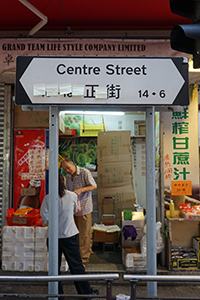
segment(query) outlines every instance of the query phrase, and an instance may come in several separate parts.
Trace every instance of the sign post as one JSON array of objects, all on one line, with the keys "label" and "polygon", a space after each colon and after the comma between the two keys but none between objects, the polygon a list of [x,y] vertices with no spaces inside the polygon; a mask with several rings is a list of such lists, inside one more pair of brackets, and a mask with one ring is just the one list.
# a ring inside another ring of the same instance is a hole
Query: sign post
[{"label": "sign post", "polygon": [[[146,150],[147,148],[146,155],[146,191],[148,191],[148,198],[146,201],[146,206],[147,216],[146,220],[147,234],[147,275],[157,275],[157,262],[156,257],[157,259],[156,226],[156,198],[155,175],[155,107],[151,107],[146,109]],[[157,282],[147,282],[147,296],[157,297]]]},{"label": "sign post", "polygon": [[[57,261],[58,216],[57,211],[58,183],[57,185],[58,173],[58,107],[61,105],[69,109],[86,109],[91,108],[109,110],[117,108],[123,110],[135,110],[139,107],[143,106],[146,110],[147,129],[146,134],[146,188],[148,192],[147,209],[147,261],[148,275],[155,275],[157,270],[156,255],[156,216],[155,179],[155,145],[154,126],[155,106],[189,105],[188,62],[186,58],[176,57],[157,58],[153,57],[134,58],[126,57],[43,57],[20,56],[17,57],[16,76],[16,86],[15,103],[18,105],[27,105],[32,106],[43,105],[50,106],[50,163],[49,167],[50,177],[50,210],[49,233],[50,243],[49,254],[50,260],[49,269],[50,275],[57,275],[58,270]],[[149,282],[147,291],[149,296],[156,296],[157,292],[157,287],[156,282]],[[58,287],[53,283],[49,288],[49,292],[55,293]]]},{"label": "sign post", "polygon": [[[49,138],[49,194],[49,270],[48,272],[49,276],[54,276],[58,275],[58,106],[50,106],[49,111],[49,121],[50,119],[49,129],[50,133]],[[48,282],[48,290],[49,294],[58,294],[58,282]],[[57,300],[57,296],[56,298],[51,298],[49,299]]]}]

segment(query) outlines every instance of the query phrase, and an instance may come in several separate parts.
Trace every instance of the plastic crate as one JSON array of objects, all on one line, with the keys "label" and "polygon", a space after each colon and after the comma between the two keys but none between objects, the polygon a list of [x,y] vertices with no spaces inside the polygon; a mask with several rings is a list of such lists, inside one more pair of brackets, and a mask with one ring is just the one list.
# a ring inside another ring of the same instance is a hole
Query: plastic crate
[{"label": "plastic crate", "polygon": [[35,219],[35,221],[34,226],[37,227],[44,227],[43,222],[43,220],[41,216],[39,214]]},{"label": "plastic crate", "polygon": [[39,214],[39,210],[38,209],[33,209],[35,210],[31,211],[32,212],[24,216],[19,216],[9,215],[5,216],[6,220],[8,226],[33,226],[35,224],[35,220],[37,219]]},{"label": "plastic crate", "polygon": [[98,132],[100,131],[104,131],[106,130],[106,126],[105,122],[103,122],[100,124],[85,124],[84,122],[80,122],[80,136],[98,136]]},{"label": "plastic crate", "polygon": [[73,136],[76,135],[77,129],[67,129],[69,128],[65,129],[65,130],[64,134],[67,135]]}]

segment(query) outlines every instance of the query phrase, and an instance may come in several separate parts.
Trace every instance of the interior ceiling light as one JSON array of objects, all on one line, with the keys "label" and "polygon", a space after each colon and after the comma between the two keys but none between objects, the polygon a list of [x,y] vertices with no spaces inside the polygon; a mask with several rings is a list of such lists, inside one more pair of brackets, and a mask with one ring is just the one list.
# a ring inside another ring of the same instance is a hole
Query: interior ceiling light
[{"label": "interior ceiling light", "polygon": [[87,114],[90,115],[123,115],[126,113],[124,112],[112,112],[104,111],[106,112],[100,111],[64,111],[65,114],[75,114],[80,115],[78,114],[83,115]]}]

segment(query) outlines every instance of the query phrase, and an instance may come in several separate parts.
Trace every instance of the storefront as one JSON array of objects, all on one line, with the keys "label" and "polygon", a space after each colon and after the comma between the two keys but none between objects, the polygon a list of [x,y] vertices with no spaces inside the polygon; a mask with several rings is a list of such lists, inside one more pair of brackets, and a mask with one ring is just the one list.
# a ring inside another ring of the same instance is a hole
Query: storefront
[{"label": "storefront", "polygon": [[[145,154],[145,113],[137,110],[135,111],[125,111],[125,115],[119,115],[115,116],[113,112],[107,116],[103,114],[97,115],[88,115],[85,113],[66,113],[62,110],[60,114],[60,131],[59,154],[63,157],[69,156],[76,161],[79,165],[85,167],[87,163],[91,169],[96,167],[97,157],[98,156],[97,149],[98,131],[102,132],[113,131],[118,133],[126,131],[132,149],[130,160],[121,161],[122,165],[119,164],[115,174],[113,174],[113,170],[109,169],[111,173],[106,178],[100,165],[95,169],[93,174],[98,182],[98,199],[95,193],[93,198],[94,204],[93,223],[100,222],[99,216],[103,213],[99,209],[102,205],[102,199],[110,193],[103,194],[101,190],[110,189],[115,189],[120,187],[121,191],[117,191],[112,192],[116,198],[120,195],[127,193],[127,198],[130,199],[130,194],[132,203],[138,204],[145,208],[147,199],[145,188],[146,175]],[[7,169],[10,170],[10,178],[13,178],[13,182],[9,181],[12,186],[8,189],[3,188],[8,200],[2,209],[2,225],[5,225],[5,221],[6,209],[12,207],[17,208],[20,196],[20,190],[27,187],[30,180],[35,178],[28,176],[21,177],[22,172],[27,175],[28,171],[24,167],[28,168],[26,160],[27,150],[35,150],[34,155],[40,155],[40,160],[46,163],[39,166],[41,179],[40,201],[48,191],[48,138],[49,118],[48,111],[30,109],[28,104],[22,111],[21,106],[17,106],[12,102],[11,93],[9,102],[13,107],[13,126],[11,120],[9,130],[11,130],[10,151],[6,161]],[[168,41],[112,41],[93,40],[89,42],[82,40],[78,40],[73,43],[60,40],[43,40],[31,41],[25,40],[1,40],[1,55],[8,55],[12,58],[6,66],[2,63],[1,69],[2,77],[11,75],[14,79],[15,71],[15,59],[17,55],[46,55],[48,50],[48,55],[56,55],[60,56],[69,55],[81,56],[85,55],[90,56],[132,56],[162,56],[179,56],[180,54],[171,50]],[[159,111],[156,115],[156,153],[157,183],[157,190],[159,191],[157,199],[157,220],[163,223],[164,219],[164,212],[163,205],[164,185],[160,185],[162,174],[160,170],[160,164],[163,163],[160,157],[160,150],[162,143],[160,125],[160,114]],[[124,207],[118,205],[117,221],[121,221],[121,210],[129,208],[125,205]],[[132,166],[127,176],[120,177],[120,174],[125,173],[123,168]],[[119,88],[115,87],[113,99],[116,102],[118,96]],[[117,174],[119,181],[115,182],[111,180],[112,176]],[[97,176],[98,173],[107,180],[101,182]],[[10,91],[12,91],[14,80],[12,84],[8,81]],[[29,132],[37,134],[31,138]],[[4,119],[9,117],[6,112]],[[87,92],[91,94],[91,87]],[[198,160],[197,153],[194,158]],[[16,177],[20,174],[20,179]],[[198,173],[196,179],[198,183]],[[4,120],[4,129],[6,123]],[[113,72],[110,68],[109,72]]]}]

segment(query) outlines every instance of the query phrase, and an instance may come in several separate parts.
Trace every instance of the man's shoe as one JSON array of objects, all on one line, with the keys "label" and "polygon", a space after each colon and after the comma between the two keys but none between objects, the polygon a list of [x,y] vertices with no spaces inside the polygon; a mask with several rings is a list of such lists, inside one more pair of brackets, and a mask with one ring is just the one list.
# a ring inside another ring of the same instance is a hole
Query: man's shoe
[{"label": "man's shoe", "polygon": [[98,295],[99,293],[99,292],[96,288],[96,290],[91,289],[90,295]]}]

